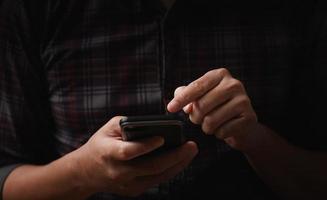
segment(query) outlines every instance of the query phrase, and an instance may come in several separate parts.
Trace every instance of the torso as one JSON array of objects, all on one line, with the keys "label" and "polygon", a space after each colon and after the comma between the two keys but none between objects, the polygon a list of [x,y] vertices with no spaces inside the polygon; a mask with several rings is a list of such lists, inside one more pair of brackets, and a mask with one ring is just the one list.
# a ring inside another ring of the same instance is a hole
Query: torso
[{"label": "torso", "polygon": [[[55,33],[51,32],[50,40],[43,52],[43,56],[51,96],[50,100],[56,125],[56,147],[59,154],[63,155],[79,147],[99,128],[112,117],[118,115],[132,115],[159,114],[165,112],[163,98],[171,98],[174,90],[178,86],[187,84],[212,69],[222,67],[228,68],[234,76],[244,83],[260,120],[277,129],[285,125],[280,121],[289,113],[285,113],[288,101],[289,87],[288,78],[293,66],[290,56],[294,38],[291,38],[291,31],[277,15],[284,11],[276,10],[260,13],[260,18],[245,16],[241,13],[232,13],[223,10],[217,15],[203,12],[203,6],[186,8],[178,7],[171,11],[171,16],[181,15],[178,19],[167,17],[163,31],[160,18],[163,14],[142,1],[134,1],[133,5],[103,0],[72,7],[68,6],[61,16],[52,16],[61,19]],[[197,181],[205,179],[209,182],[220,182],[214,187],[234,187],[235,192],[238,183],[233,183],[236,179],[245,181],[244,177],[239,176],[229,178],[217,172],[216,176],[208,173],[213,167],[219,166],[222,159],[229,155],[236,155],[229,164],[242,163],[239,167],[231,167],[226,174],[231,174],[233,170],[249,170],[242,157],[236,153],[221,141],[205,136],[198,127],[189,127],[188,137],[198,142],[201,153],[190,167],[162,190],[173,191],[185,186],[185,191],[192,190]],[[90,7],[95,10],[87,13],[81,11]],[[192,17],[194,9],[202,15]],[[211,6],[212,10],[222,8]],[[174,1],[166,1],[167,5]],[[182,193],[185,197],[190,195]]]}]

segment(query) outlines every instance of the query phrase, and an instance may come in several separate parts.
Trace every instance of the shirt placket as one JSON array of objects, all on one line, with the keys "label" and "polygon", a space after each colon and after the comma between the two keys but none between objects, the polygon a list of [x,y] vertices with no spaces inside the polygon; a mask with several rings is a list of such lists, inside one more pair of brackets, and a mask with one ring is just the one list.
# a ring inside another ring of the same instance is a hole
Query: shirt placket
[{"label": "shirt placket", "polygon": [[[159,56],[158,54],[159,59],[159,63],[160,81],[160,85],[162,94],[161,103],[161,110],[162,112],[168,114],[167,105],[170,101],[169,97],[169,93],[172,91],[168,91],[167,82],[167,73],[169,69],[169,65],[168,67],[166,61],[168,52],[167,51],[166,44],[167,46],[167,41],[169,40],[167,32],[168,31],[167,27],[168,27],[167,23],[169,23],[168,19],[170,15],[169,15],[173,7],[167,10],[161,3],[161,11],[162,11],[159,19],[157,20],[158,26],[159,32],[158,30],[159,36]],[[171,180],[160,184],[158,189],[161,196],[161,199],[164,195],[164,199],[169,199],[170,193],[171,193],[170,188],[172,188],[174,184],[174,179]],[[174,73],[170,71],[170,75]]]}]

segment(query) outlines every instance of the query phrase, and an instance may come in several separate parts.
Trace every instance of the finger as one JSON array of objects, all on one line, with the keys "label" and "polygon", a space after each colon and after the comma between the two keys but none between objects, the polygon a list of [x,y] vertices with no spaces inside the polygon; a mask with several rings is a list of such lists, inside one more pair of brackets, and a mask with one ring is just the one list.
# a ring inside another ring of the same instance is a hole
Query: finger
[{"label": "finger", "polygon": [[[183,107],[183,111],[188,114],[192,111],[192,103],[188,104],[187,105]],[[174,93],[174,96],[176,96],[180,94],[182,90],[184,90],[186,86],[181,86],[177,88]]]},{"label": "finger", "polygon": [[120,191],[122,194],[134,197],[138,196],[145,192],[146,190],[159,184],[163,182],[167,181],[175,176],[179,173],[189,165],[193,158],[194,157],[188,156],[190,157],[185,157],[184,160],[174,165],[166,170],[160,174],[145,176],[143,176],[137,177],[133,180],[127,185],[120,186]]},{"label": "finger", "polygon": [[161,137],[155,136],[157,137],[152,137],[133,141],[129,141],[115,140],[110,147],[111,151],[109,152],[111,157],[117,160],[130,160],[132,159],[148,153],[158,148],[164,144],[164,139]]},{"label": "finger", "polygon": [[183,108],[183,110],[186,114],[190,114],[192,112],[193,108],[193,103],[191,103],[187,105]]},{"label": "finger", "polygon": [[205,115],[206,115],[210,112],[215,108],[225,103],[229,100],[234,97],[238,94],[245,91],[244,90],[241,82],[235,79],[229,77],[222,79],[221,83],[207,93],[203,96],[194,104],[193,109],[191,114],[193,119],[194,123],[199,124],[201,124]]},{"label": "finger", "polygon": [[220,127],[215,131],[215,135],[216,137],[221,139],[225,139],[229,138],[233,136],[238,137],[248,132],[248,131],[252,126],[253,122],[256,122],[257,120],[256,115],[254,114],[246,114],[248,115],[241,116],[237,118],[231,120],[227,122]]},{"label": "finger", "polygon": [[138,177],[137,179],[142,182],[146,185],[150,186],[150,187],[158,184],[162,182],[163,182],[167,181],[175,176],[188,166],[193,159],[194,157],[193,155],[189,154],[188,156],[184,157],[184,159],[167,169],[160,174],[149,176]]},{"label": "finger", "polygon": [[184,160],[186,158],[191,157],[193,158],[198,152],[197,145],[193,142],[187,142],[182,146],[178,148],[162,154],[163,155],[156,155],[156,156],[139,160],[134,163],[132,163],[134,170],[135,171],[129,171],[132,173],[137,175],[138,176],[147,176],[160,174],[177,164]]},{"label": "finger", "polygon": [[[234,98],[230,101],[217,108],[213,111],[204,117],[202,125],[202,130],[207,134],[213,134],[216,129],[226,122],[234,118],[239,117],[244,111],[245,113],[250,104],[247,96],[243,95]],[[190,114],[190,118],[191,122],[193,120],[191,115]]]},{"label": "finger", "polygon": [[119,124],[120,120],[124,117],[122,116],[116,116],[114,117],[110,120],[103,126],[98,130],[101,132],[103,132],[108,135],[113,136],[119,136],[120,138],[121,134],[121,129]]},{"label": "finger", "polygon": [[169,112],[176,112],[180,110],[185,106],[193,101],[194,101],[203,95],[218,84],[225,76],[230,76],[228,70],[222,68],[220,69],[210,71],[203,76],[198,79],[194,81],[183,89],[179,94],[174,97],[172,101],[168,104],[167,108]]}]

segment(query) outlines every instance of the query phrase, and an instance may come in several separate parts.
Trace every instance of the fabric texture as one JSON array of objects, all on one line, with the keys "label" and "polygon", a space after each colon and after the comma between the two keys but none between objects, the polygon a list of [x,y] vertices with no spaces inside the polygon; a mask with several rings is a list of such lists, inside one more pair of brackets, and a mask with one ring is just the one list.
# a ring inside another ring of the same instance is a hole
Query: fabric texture
[{"label": "fabric texture", "polygon": [[[56,0],[38,0],[32,1],[0,0],[0,158],[1,174],[8,173],[6,166],[18,163],[45,164],[76,149],[85,143],[99,128],[116,115],[165,114],[165,102],[172,98],[176,87],[188,84],[210,70],[222,67],[227,68],[233,76],[243,82],[260,121],[294,144],[310,149],[326,149],[326,141],[322,140],[324,132],[319,113],[324,113],[326,107],[323,102],[326,97],[326,79],[325,66],[327,62],[326,17],[322,16],[316,19],[320,1],[302,1],[294,5],[289,1],[256,1],[250,2],[178,0],[168,13],[159,1],[147,0],[122,1],[118,0]],[[275,198],[255,174],[242,154],[230,148],[224,142],[203,134],[200,127],[188,123],[185,133],[188,139],[196,141],[199,147],[199,154],[188,168],[172,180],[148,191],[138,199],[218,199],[238,199],[264,199]],[[127,199],[111,194],[97,194],[89,199]],[[312,33],[312,22],[321,22],[313,26],[318,29]]]},{"label": "fabric texture", "polygon": [[5,181],[10,173],[15,169],[21,165],[17,164],[16,165],[12,165],[6,166],[1,168],[0,173],[0,200],[4,199],[3,198],[2,194]]}]

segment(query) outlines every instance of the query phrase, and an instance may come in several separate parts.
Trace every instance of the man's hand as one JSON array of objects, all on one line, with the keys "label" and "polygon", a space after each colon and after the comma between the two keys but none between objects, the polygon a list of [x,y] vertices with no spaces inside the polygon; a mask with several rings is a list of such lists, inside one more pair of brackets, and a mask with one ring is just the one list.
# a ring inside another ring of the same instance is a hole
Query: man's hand
[{"label": "man's hand", "polygon": [[257,117],[251,105],[251,103],[242,84],[239,80],[233,78],[227,70],[222,68],[207,72],[204,76],[203,76],[186,86],[179,87],[175,91],[175,97],[167,106],[168,111],[172,112],[176,112],[182,109],[188,114],[191,121],[202,126],[202,130],[207,134],[215,134],[216,138],[224,139],[228,144],[237,149],[242,150],[246,144],[249,135],[257,129]]},{"label": "man's hand", "polygon": [[176,175],[188,165],[197,153],[197,145],[193,142],[188,142],[178,148],[160,154],[152,155],[145,155],[164,144],[163,138],[158,137],[148,138],[143,140],[127,142],[123,141],[121,137],[121,132],[119,124],[120,117],[115,117],[101,128],[90,138],[88,142],[78,149],[69,153],[62,157],[46,165],[23,165],[15,169],[7,178],[3,189],[4,199],[13,200],[39,200],[50,199],[75,200],[86,199],[91,195],[98,192],[108,192],[119,195],[126,196],[136,196],[143,193],[149,188],[169,179]]},{"label": "man's hand", "polygon": [[77,151],[79,155],[77,160],[79,171],[83,178],[81,181],[87,183],[87,187],[97,192],[109,192],[125,196],[135,196],[139,195],[149,188],[169,179],[176,175],[188,165],[197,153],[197,147],[195,143],[189,142],[178,148],[162,154],[154,156],[142,156],[156,149],[164,144],[163,138],[157,137],[149,138],[137,141],[122,141],[121,132],[119,124],[120,117],[115,117],[105,125],[83,146]]}]

